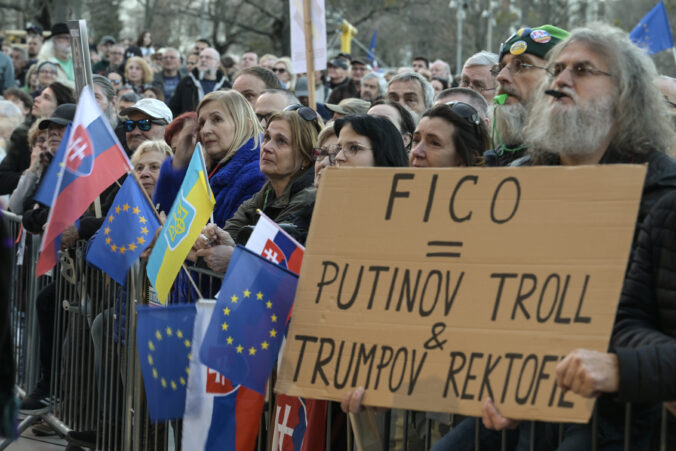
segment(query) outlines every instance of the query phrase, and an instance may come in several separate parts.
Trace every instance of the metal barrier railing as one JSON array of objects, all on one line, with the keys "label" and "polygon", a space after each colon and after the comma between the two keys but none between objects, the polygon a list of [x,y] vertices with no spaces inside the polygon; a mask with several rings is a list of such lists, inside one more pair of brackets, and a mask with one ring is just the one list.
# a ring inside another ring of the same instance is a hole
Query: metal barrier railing
[{"label": "metal barrier railing", "polygon": [[[181,420],[154,424],[149,420],[135,340],[136,334],[136,303],[148,303],[153,295],[142,265],[138,264],[129,271],[127,289],[122,288],[104,273],[85,263],[85,243],[80,242],[74,250],[60,253],[59,261],[51,276],[34,277],[41,237],[25,233],[21,228],[21,217],[4,212],[14,242],[15,260],[12,266],[11,307],[11,327],[14,340],[13,355],[16,371],[17,390],[22,398],[37,385],[41,378],[49,377],[50,404],[47,413],[26,417],[19,426],[20,433],[41,418],[57,432],[78,444],[104,450],[168,450],[181,448]],[[382,450],[406,450],[429,449],[459,420],[449,415],[450,424],[434,419],[422,412],[392,410],[379,416],[377,421]],[[326,428],[326,450],[351,450],[358,448],[351,425],[336,403],[329,403]],[[651,447],[656,450],[676,449],[674,418],[665,408]],[[274,393],[269,389],[256,447],[260,451],[270,449],[272,438],[270,427],[274,419]],[[214,295],[220,287],[221,275],[194,266],[190,270],[205,296]],[[41,343],[51,350],[49,372],[41,368]],[[467,419],[474,422],[474,449],[480,450],[480,420]],[[196,302],[193,290],[179,300],[173,292],[169,302]],[[593,449],[597,449],[597,418],[595,413],[592,420]],[[535,450],[536,423],[530,422],[530,449]],[[624,450],[632,449],[630,427],[625,427]],[[510,449],[507,431],[500,434],[500,449]],[[627,406],[626,425],[631,424],[631,406]],[[0,444],[0,451],[11,444],[6,440]],[[559,442],[563,437],[563,426],[558,427]],[[45,317],[52,323],[45,329]]]}]

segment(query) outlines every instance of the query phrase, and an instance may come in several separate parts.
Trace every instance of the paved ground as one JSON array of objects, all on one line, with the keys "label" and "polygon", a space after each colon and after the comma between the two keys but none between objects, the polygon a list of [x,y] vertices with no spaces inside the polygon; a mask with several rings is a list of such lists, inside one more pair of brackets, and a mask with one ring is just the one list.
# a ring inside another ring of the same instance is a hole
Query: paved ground
[{"label": "paved ground", "polygon": [[67,444],[68,443],[57,435],[38,437],[32,431],[32,427],[29,427],[16,442],[12,443],[7,449],[9,451],[45,451],[64,450]]}]

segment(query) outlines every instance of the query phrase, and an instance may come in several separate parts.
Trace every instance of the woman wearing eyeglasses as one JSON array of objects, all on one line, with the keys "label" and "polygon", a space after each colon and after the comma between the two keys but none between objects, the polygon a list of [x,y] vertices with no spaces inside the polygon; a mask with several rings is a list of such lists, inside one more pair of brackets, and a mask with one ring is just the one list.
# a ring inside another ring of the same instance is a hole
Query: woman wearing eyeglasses
[{"label": "woman wearing eyeglasses", "polygon": [[296,80],[296,76],[292,70],[292,66],[290,58],[286,57],[282,57],[277,60],[273,66],[272,70],[280,81],[284,84],[286,91],[294,92]]},{"label": "woman wearing eyeglasses", "polygon": [[307,107],[302,106],[295,110],[276,113],[271,117],[264,135],[260,155],[260,170],[267,177],[267,182],[253,197],[242,204],[232,218],[225,225],[224,231],[208,224],[203,233],[211,243],[211,247],[198,240],[198,245],[202,247],[196,254],[204,258],[208,266],[214,271],[222,273],[226,270],[235,243],[244,243],[259,218],[258,209],[279,224],[300,242],[304,243],[308,230],[316,193],[314,187],[313,150],[316,146],[318,133],[321,127],[315,112]]},{"label": "woman wearing eyeglasses", "polygon": [[438,105],[426,111],[423,115],[413,135],[410,162],[412,167],[442,167],[475,166],[481,163],[482,152],[490,146],[487,128],[476,110],[471,106],[463,102],[450,102],[445,104]]},{"label": "woman wearing eyeglasses", "polygon": [[363,115],[348,115],[335,121],[334,130],[338,137],[335,160],[338,167],[397,167],[408,166],[408,160],[401,134],[390,120],[383,117]]}]

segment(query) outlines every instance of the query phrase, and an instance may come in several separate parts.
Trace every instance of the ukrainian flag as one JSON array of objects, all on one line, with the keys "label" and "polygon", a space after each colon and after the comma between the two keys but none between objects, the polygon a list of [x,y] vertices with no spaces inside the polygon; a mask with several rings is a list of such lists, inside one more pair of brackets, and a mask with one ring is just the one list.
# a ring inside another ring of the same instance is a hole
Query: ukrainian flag
[{"label": "ukrainian flag", "polygon": [[146,268],[148,278],[155,289],[162,304],[166,304],[167,297],[173,283],[186,257],[209,218],[214,207],[215,201],[206,176],[206,168],[199,143],[194,151],[186,174],[178,194],[173,204],[166,221],[150,255]]}]

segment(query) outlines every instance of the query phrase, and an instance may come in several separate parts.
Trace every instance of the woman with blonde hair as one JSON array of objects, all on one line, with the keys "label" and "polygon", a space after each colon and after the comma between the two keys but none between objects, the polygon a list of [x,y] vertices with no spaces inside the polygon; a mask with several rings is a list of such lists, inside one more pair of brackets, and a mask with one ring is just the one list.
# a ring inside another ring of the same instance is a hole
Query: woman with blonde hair
[{"label": "woman with blonde hair", "polygon": [[[203,149],[207,165],[209,182],[215,197],[216,202],[213,214],[214,222],[221,227],[231,218],[241,203],[248,199],[262,187],[265,179],[258,166],[262,130],[253,109],[248,101],[238,91],[215,91],[208,94],[201,100],[196,111],[198,119],[198,137]],[[172,189],[163,189],[157,192],[153,201],[166,208],[171,206],[183,179],[187,167],[176,168],[169,162],[163,165],[160,178],[168,178],[166,185],[164,180],[161,181],[163,187],[170,185]]]},{"label": "woman with blonde hair", "polygon": [[153,73],[151,68],[147,62],[143,58],[134,56],[128,59],[125,64],[124,76],[128,84],[132,86],[136,94],[141,95],[143,92],[144,85],[152,83],[153,79]]},{"label": "woman with blonde hair", "polygon": [[162,164],[166,158],[172,156],[172,152],[170,146],[163,140],[150,140],[142,143],[136,150],[131,157],[132,166],[143,188],[151,199],[153,196]]},{"label": "woman with blonde hair", "polygon": [[280,57],[274,64],[272,70],[280,81],[284,84],[285,88],[286,89],[291,92],[294,92],[296,80],[297,76],[293,73],[291,61],[289,57]]}]

